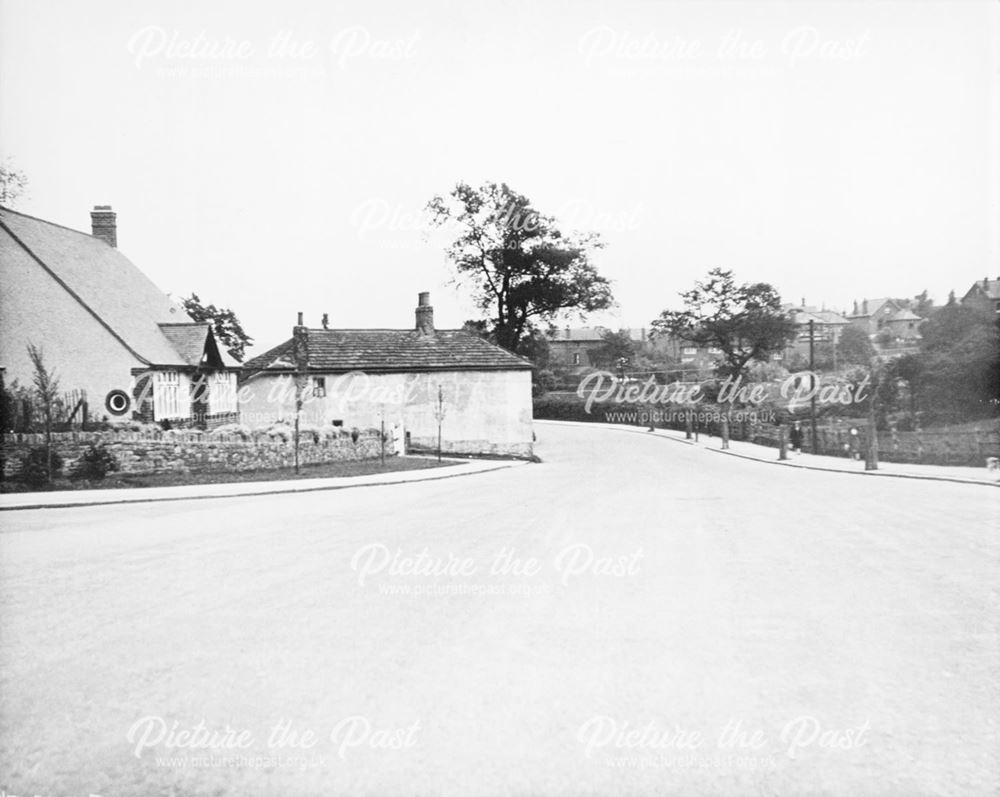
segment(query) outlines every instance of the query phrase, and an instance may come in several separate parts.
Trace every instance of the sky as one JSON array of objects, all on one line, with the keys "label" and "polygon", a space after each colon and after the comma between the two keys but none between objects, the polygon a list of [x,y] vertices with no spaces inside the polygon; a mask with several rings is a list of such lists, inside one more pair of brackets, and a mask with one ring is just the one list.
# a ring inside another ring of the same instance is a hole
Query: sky
[{"label": "sky", "polygon": [[423,209],[431,197],[458,183],[506,182],[568,230],[599,232],[605,244],[594,263],[614,284],[617,308],[586,319],[592,325],[643,327],[714,266],[733,270],[738,281],[771,282],[786,300],[841,310],[866,297],[911,296],[925,289],[939,302],[1000,269],[1000,3],[991,0],[899,3],[552,1],[517,2],[166,2],[3,0],[0,4],[0,159],[27,174],[31,185],[16,210],[85,231],[93,204],[111,204],[118,214],[118,246],[163,290],[233,308],[261,350],[288,337],[298,311],[315,327],[325,312],[335,327],[409,327],[419,291],[430,291],[438,328],[453,328],[478,315],[468,288],[454,284],[440,234],[430,233]]}]

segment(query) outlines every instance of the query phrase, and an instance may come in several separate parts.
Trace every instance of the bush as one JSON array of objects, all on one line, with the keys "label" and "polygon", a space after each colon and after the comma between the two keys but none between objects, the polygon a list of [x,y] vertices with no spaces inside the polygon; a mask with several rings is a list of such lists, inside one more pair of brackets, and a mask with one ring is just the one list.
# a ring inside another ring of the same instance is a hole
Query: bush
[{"label": "bush", "polygon": [[250,428],[244,425],[236,423],[231,423],[218,426],[209,432],[212,437],[231,436],[237,436],[245,441],[253,438],[253,433]]},{"label": "bush", "polygon": [[[44,487],[49,483],[48,472],[48,458],[46,448],[42,446],[37,446],[29,450],[22,460],[19,471],[18,478],[24,483],[34,488]],[[63,461],[60,455],[53,449],[52,454],[52,472],[54,477],[62,470]]]},{"label": "bush", "polygon": [[104,479],[108,473],[118,471],[120,466],[118,460],[112,452],[108,451],[104,443],[90,445],[73,467],[70,473],[70,477],[75,480],[82,480],[99,481]]},{"label": "bush", "polygon": [[279,439],[283,442],[288,442],[294,440],[294,430],[292,427],[282,423],[277,423],[266,429],[266,434],[273,439]]}]

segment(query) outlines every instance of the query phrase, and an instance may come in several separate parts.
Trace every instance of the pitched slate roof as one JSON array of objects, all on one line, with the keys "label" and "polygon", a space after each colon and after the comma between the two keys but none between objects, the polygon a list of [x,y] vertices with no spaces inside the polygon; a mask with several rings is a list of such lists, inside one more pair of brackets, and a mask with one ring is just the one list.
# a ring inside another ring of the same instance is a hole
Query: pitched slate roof
[{"label": "pitched slate roof", "polygon": [[239,367],[239,363],[224,350],[216,344],[214,336],[210,333],[211,327],[208,323],[171,323],[159,325],[161,331],[184,361],[189,365],[196,366],[204,364],[214,367]]},{"label": "pitched slate roof", "polygon": [[[412,330],[370,329],[308,329],[309,370],[330,373],[361,371],[373,373],[384,372],[413,372],[447,370],[525,370],[532,368],[532,363],[464,330],[437,330],[430,335]],[[244,371],[291,370],[293,366],[292,339],[244,363]]]},{"label": "pitched slate roof", "polygon": [[[29,257],[45,270],[78,302],[140,360],[150,365],[181,366],[190,364],[190,345],[195,337],[200,336],[203,350],[207,325],[197,325],[116,248],[95,236],[0,207],[0,257]],[[202,331],[186,333],[177,332],[173,339],[164,332],[162,324],[176,329],[189,325]],[[184,336],[183,351],[178,351],[173,342]],[[199,351],[195,364],[202,358]]]},{"label": "pitched slate roof", "polygon": [[987,278],[973,284],[969,291],[965,294],[965,298],[975,292],[981,293],[991,299],[1000,299],[1000,278],[991,280]]},{"label": "pitched slate roof", "polygon": [[[859,312],[851,314],[850,318],[855,318],[872,317],[880,312],[884,313],[883,307],[888,303],[892,305],[891,309],[898,310],[899,306],[894,299],[887,297],[868,299],[859,304]],[[867,312],[863,309],[867,301]]]},{"label": "pitched slate roof", "polygon": [[908,308],[902,308],[892,315],[889,319],[889,321],[918,321],[922,320],[919,316],[914,313]]}]

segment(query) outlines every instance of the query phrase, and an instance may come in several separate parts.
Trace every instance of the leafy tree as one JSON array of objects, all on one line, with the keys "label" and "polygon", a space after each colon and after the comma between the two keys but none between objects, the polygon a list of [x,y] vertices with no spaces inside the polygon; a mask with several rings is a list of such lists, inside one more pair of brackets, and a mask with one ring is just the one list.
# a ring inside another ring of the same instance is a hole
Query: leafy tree
[{"label": "leafy tree", "polygon": [[736,284],[730,271],[717,268],[709,272],[706,280],[697,282],[694,288],[681,294],[685,309],[678,311],[664,311],[652,324],[654,334],[667,334],[698,345],[719,348],[724,362],[716,369],[722,376],[742,374],[750,361],[762,361],[783,350],[796,333],[795,323],[782,311],[780,295],[768,283]]},{"label": "leafy tree", "polygon": [[996,413],[1000,386],[1000,327],[987,314],[957,303],[949,303],[921,325],[921,367],[915,382],[919,395],[919,405],[932,416],[940,415],[946,418],[979,417]]},{"label": "leafy tree", "polygon": [[25,192],[29,182],[25,173],[15,168],[8,159],[0,168],[0,204],[11,208]]},{"label": "leafy tree", "polygon": [[932,313],[934,308],[934,304],[933,300],[929,298],[927,289],[916,295],[910,303],[911,308],[915,314],[923,318],[929,317]]},{"label": "leafy tree", "polygon": [[239,320],[233,311],[227,308],[219,308],[212,304],[204,305],[197,294],[193,293],[189,297],[182,299],[182,304],[190,317],[196,322],[209,322],[217,338],[227,349],[230,355],[238,361],[242,362],[246,347],[253,342],[253,338],[246,334]]},{"label": "leafy tree", "polygon": [[597,235],[565,235],[557,228],[555,220],[536,211],[526,196],[516,193],[505,184],[487,183],[477,189],[461,182],[445,197],[434,196],[427,205],[434,227],[454,229],[457,235],[446,252],[457,269],[457,281],[471,281],[478,306],[490,315],[491,329],[497,343],[516,353],[531,324],[550,321],[558,314],[569,311],[581,314],[610,308],[613,301],[609,282],[597,272],[589,257],[601,246]]},{"label": "leafy tree", "polygon": [[875,352],[874,348],[868,335],[862,327],[855,325],[848,325],[841,332],[837,352],[839,362],[845,365],[868,365]]},{"label": "leafy tree", "polygon": [[619,360],[624,359],[633,362],[636,354],[636,347],[627,329],[618,331],[607,331],[602,336],[602,343],[590,353],[591,361],[600,367],[607,368],[615,365]]}]

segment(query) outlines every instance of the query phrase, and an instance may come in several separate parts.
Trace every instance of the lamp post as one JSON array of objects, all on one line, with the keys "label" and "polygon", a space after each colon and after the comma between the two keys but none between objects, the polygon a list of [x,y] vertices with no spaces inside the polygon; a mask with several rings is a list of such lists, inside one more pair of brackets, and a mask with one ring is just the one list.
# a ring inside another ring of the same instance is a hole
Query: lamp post
[{"label": "lamp post", "polygon": [[814,352],[814,320],[809,319],[809,358],[810,380],[810,407],[811,443],[812,453],[815,455],[819,453],[818,449],[816,417],[816,394]]},{"label": "lamp post", "polygon": [[439,383],[438,390],[437,403],[434,416],[437,421],[438,433],[437,454],[437,458],[440,463],[441,460],[442,436],[442,422],[446,414],[443,405],[443,389]]},{"label": "lamp post", "polygon": [[384,469],[385,461],[385,443],[386,439],[385,428],[385,405],[383,402],[380,406],[380,422],[381,426],[380,431],[380,464]]},{"label": "lamp post", "polygon": [[865,463],[865,470],[878,470],[878,447],[875,406],[878,388],[878,378],[879,360],[876,354],[870,361],[871,395],[869,401],[868,423],[869,437]]}]

